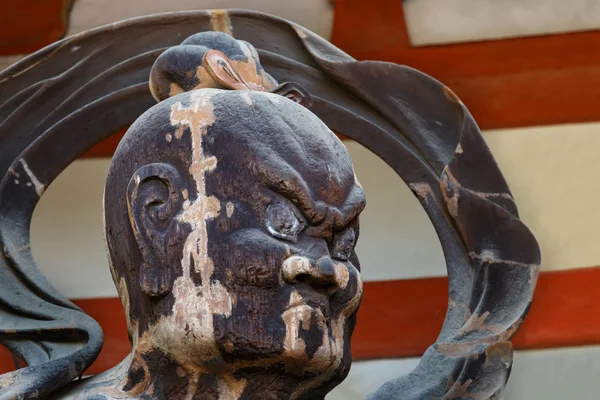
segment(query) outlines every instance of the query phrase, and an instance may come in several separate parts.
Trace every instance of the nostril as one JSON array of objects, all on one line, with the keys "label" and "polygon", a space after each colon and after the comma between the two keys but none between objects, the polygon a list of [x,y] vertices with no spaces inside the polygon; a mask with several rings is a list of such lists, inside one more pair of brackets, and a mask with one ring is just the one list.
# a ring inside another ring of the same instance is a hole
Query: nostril
[{"label": "nostril", "polygon": [[324,290],[330,295],[336,293],[340,287],[340,278],[333,261],[329,256],[324,256],[320,258],[315,262],[305,257],[293,256],[285,260],[282,270],[284,280],[289,283],[304,283],[316,289]]},{"label": "nostril", "polygon": [[328,256],[323,256],[317,261],[316,266],[318,271],[319,277],[326,287],[329,294],[333,294],[338,291],[340,287],[338,273],[335,267],[335,264],[332,259]]},{"label": "nostril", "polygon": [[335,279],[336,270],[335,265],[333,261],[330,257],[325,256],[320,258],[317,262],[317,266],[318,272],[321,277],[325,279]]}]

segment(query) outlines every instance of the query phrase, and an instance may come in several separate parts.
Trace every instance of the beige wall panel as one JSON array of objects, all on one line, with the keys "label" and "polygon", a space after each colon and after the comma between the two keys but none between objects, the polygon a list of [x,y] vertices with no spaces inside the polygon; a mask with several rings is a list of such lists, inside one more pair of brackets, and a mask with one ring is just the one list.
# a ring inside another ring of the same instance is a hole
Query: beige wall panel
[{"label": "beige wall panel", "polygon": [[73,7],[69,32],[74,33],[102,25],[134,17],[165,12],[177,11],[238,8],[254,10],[276,15],[300,24],[326,38],[330,37],[332,28],[334,9],[332,3],[328,0],[236,0],[182,0],[172,1],[156,0],[134,1],[112,0],[77,0]]},{"label": "beige wall panel", "polygon": [[[600,381],[597,377],[600,373],[600,347],[569,348],[535,351],[516,351],[512,373],[502,400],[563,400],[567,399],[588,400],[597,400],[600,392]],[[417,365],[419,358],[409,359],[379,360],[353,363],[349,376],[342,384],[326,397],[326,400],[362,400],[368,394],[374,391],[385,382],[410,372]]]},{"label": "beige wall panel", "polygon": [[596,29],[600,28],[600,2],[596,0],[573,0],[569,1],[557,0],[444,0],[406,0],[403,2],[406,21],[411,41],[414,45],[423,45],[472,41],[568,32]]},{"label": "beige wall panel", "polygon": [[600,232],[600,209],[597,204],[600,196],[600,183],[598,179],[600,168],[600,124],[594,123],[485,132],[485,136],[510,186],[521,213],[521,218],[535,233],[541,245],[543,257],[542,270],[555,270],[600,265]]},{"label": "beige wall panel", "polygon": [[0,72],[18,61],[25,56],[20,55],[16,55],[14,56],[0,56]]}]

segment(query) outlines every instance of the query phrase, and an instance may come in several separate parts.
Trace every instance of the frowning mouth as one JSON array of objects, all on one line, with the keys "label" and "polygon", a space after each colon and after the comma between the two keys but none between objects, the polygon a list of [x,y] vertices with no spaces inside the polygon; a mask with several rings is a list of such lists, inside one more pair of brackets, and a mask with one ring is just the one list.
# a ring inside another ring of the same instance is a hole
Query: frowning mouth
[{"label": "frowning mouth", "polygon": [[290,302],[286,310],[291,310],[299,312],[311,311],[316,314],[317,319],[323,318],[329,326],[330,312],[329,297],[318,292],[302,290],[302,289],[293,293],[290,299]]}]

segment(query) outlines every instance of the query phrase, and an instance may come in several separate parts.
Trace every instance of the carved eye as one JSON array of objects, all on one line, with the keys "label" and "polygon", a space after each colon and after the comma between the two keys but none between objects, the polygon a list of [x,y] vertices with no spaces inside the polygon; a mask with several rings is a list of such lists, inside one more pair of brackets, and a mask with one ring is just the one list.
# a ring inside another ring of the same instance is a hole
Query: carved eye
[{"label": "carved eye", "polygon": [[304,223],[300,221],[296,214],[289,205],[282,203],[274,203],[269,206],[266,211],[266,225],[269,232],[274,236],[278,238],[288,240],[294,242],[297,240],[298,235],[304,227]]},{"label": "carved eye", "polygon": [[333,247],[331,253],[332,258],[344,261],[348,260],[354,248],[356,239],[355,229],[352,226],[334,235]]}]

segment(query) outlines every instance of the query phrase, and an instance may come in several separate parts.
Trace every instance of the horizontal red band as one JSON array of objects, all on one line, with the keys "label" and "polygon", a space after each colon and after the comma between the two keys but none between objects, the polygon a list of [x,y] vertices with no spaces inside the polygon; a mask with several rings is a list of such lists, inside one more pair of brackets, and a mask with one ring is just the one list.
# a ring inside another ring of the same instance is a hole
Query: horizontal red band
[{"label": "horizontal red band", "polygon": [[[364,299],[358,317],[358,323],[352,341],[352,352],[355,359],[389,358],[419,356],[435,341],[444,319],[447,305],[447,278],[426,278],[421,279],[364,283]],[[600,267],[594,267],[542,273],[539,279],[534,302],[528,317],[513,341],[515,349],[535,349],[600,344],[600,291],[596,289],[600,278]],[[115,365],[124,358],[130,349],[123,308],[117,298],[77,300],[73,301],[101,324],[105,334],[105,344],[99,357],[88,372],[98,373]],[[13,366],[9,352],[0,348],[0,373],[12,370]]]},{"label": "horizontal red band", "polygon": [[508,128],[566,123],[600,121],[600,113],[597,88],[600,83],[600,52],[592,52],[588,49],[600,48],[600,31],[593,31],[466,43],[415,47],[410,44],[401,1],[395,0],[337,0],[332,39],[334,44],[357,59],[389,61],[410,66],[433,76],[451,88],[466,105],[482,129]]},{"label": "horizontal red band", "polygon": [[0,56],[26,54],[33,52],[58,40],[66,33],[68,13],[73,0],[11,0],[4,3],[0,15]]}]

